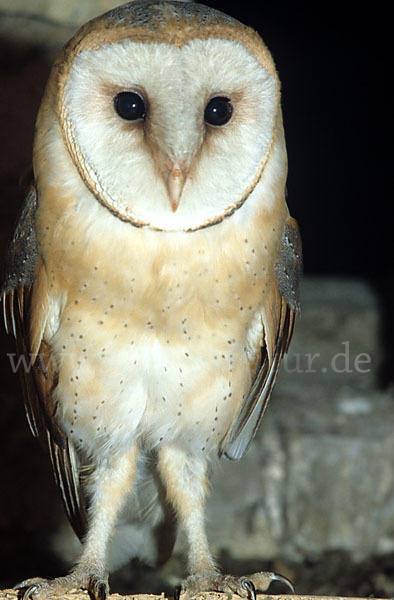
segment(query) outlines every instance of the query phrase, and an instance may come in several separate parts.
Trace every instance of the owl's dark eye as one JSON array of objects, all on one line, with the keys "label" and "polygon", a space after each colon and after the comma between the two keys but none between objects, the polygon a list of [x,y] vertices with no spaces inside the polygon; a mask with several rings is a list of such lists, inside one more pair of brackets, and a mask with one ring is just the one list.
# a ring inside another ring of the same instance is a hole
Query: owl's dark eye
[{"label": "owl's dark eye", "polygon": [[130,121],[134,121],[145,118],[146,112],[146,108],[144,100],[137,92],[125,91],[116,95],[114,99],[114,106],[116,111],[121,118]]},{"label": "owl's dark eye", "polygon": [[211,99],[208,103],[205,109],[204,115],[204,119],[207,124],[215,126],[222,126],[226,124],[230,120],[233,113],[233,107],[231,103],[229,98],[220,96],[218,96]]}]

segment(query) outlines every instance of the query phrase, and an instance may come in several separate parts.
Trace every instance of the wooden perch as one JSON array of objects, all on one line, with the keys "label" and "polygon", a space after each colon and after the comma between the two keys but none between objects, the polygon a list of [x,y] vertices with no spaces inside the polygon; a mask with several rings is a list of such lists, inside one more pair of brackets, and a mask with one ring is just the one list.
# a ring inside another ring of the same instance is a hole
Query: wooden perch
[{"label": "wooden perch", "polygon": [[[303,595],[280,595],[258,594],[256,600],[366,600],[362,598],[350,597],[319,596]],[[167,598],[164,594],[160,595],[141,594],[137,595],[128,595],[110,594],[108,600],[172,600],[172,598]],[[196,597],[197,600],[228,600],[229,596],[227,594],[212,592],[199,593]],[[79,592],[75,591],[64,595],[61,600],[87,600],[89,597],[87,592]],[[17,600],[17,592],[10,590],[0,590],[0,600]],[[384,600],[380,598],[374,598],[374,600]],[[233,598],[239,598],[234,595]]]}]

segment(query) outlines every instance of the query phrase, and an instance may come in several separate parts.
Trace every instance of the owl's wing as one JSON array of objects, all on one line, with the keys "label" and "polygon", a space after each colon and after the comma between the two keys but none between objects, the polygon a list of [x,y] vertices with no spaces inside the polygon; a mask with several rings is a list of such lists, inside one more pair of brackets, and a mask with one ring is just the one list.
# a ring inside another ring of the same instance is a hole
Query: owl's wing
[{"label": "owl's wing", "polygon": [[302,271],[302,253],[300,237],[296,220],[288,217],[282,240],[279,260],[275,267],[275,275],[278,285],[273,285],[262,314],[264,337],[264,344],[261,350],[261,360],[253,384],[239,416],[232,430],[226,447],[222,450],[229,459],[236,460],[242,458],[254,437],[259,426],[269,400],[281,360],[288,349],[294,327],[296,314],[298,310],[299,283]]},{"label": "owl's wing", "polygon": [[50,346],[42,339],[48,306],[48,286],[44,264],[38,253],[35,229],[35,215],[37,208],[37,191],[32,187],[24,203],[8,252],[5,263],[5,275],[1,293],[4,321],[7,334],[11,328],[16,341],[19,369],[23,386],[25,407],[28,421],[33,435],[38,438],[50,456],[56,481],[61,493],[68,517],[77,535],[81,538],[85,532],[85,514],[80,483],[77,455],[70,441],[58,425],[56,417],[56,405],[53,398],[53,391],[57,384],[57,373],[56,364],[51,355]]}]

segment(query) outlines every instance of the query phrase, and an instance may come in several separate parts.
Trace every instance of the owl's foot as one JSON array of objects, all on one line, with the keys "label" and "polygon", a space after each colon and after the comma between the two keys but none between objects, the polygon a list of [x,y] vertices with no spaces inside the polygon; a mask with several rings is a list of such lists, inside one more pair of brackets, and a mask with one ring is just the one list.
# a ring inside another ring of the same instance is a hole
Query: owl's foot
[{"label": "owl's foot", "polygon": [[68,575],[50,580],[42,578],[35,578],[27,579],[17,584],[14,589],[20,592],[17,597],[21,600],[43,600],[47,598],[63,596],[65,593],[75,589],[87,589],[91,600],[106,600],[109,594],[108,577],[106,573],[97,572],[98,568],[93,571],[76,567],[78,568]]},{"label": "owl's foot", "polygon": [[174,595],[174,600],[188,600],[194,597],[201,592],[208,591],[213,591],[229,593],[234,593],[241,597],[256,600],[256,591],[265,592],[273,581],[279,581],[288,586],[292,593],[296,593],[294,587],[290,581],[285,577],[271,572],[259,572],[251,575],[238,577],[230,575],[225,575],[215,572],[208,575],[191,575],[181,585],[176,588]]}]

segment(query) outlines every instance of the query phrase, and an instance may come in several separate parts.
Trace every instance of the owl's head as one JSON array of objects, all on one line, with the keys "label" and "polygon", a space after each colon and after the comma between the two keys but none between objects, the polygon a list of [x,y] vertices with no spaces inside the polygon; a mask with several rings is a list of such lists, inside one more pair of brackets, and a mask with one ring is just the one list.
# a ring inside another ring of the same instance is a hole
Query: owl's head
[{"label": "owl's head", "polygon": [[[256,32],[220,12],[193,2],[135,0],[86,24],[67,45],[54,66],[41,113],[53,115],[53,125],[42,128],[54,138],[53,129],[61,130],[63,143],[72,162],[89,193],[116,217],[138,226],[161,230],[195,230],[220,221],[237,211],[248,199],[260,182],[276,141],[282,134],[278,78],[271,56]],[[285,156],[282,156],[282,170],[285,171]]]}]

